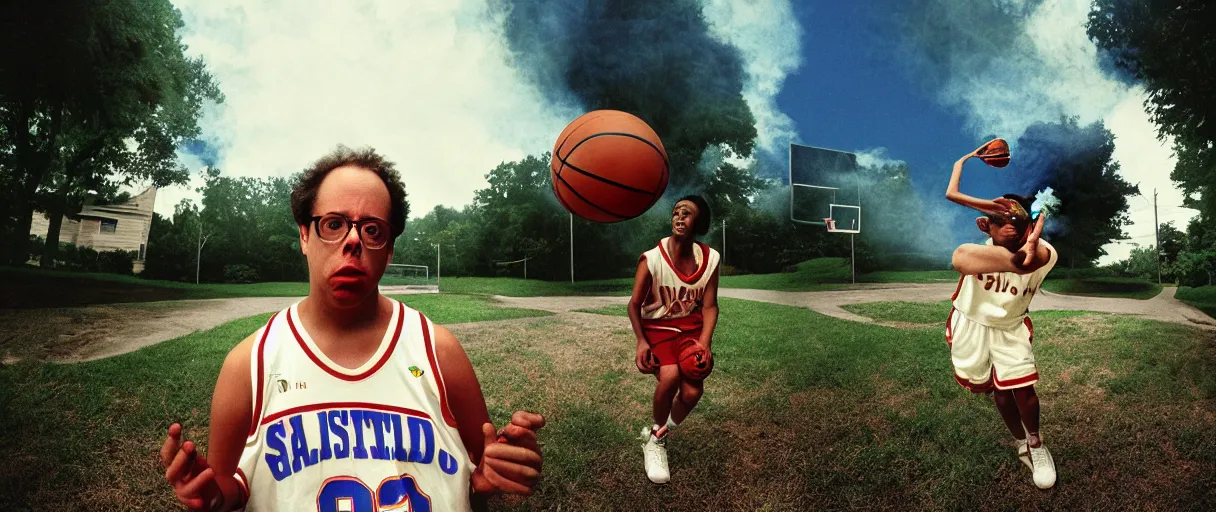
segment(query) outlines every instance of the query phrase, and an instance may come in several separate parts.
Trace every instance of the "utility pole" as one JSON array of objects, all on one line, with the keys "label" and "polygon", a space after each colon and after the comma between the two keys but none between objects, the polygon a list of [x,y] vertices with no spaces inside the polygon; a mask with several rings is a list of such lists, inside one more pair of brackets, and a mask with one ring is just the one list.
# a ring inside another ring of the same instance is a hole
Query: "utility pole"
[{"label": "utility pole", "polygon": [[1153,202],[1154,208],[1154,221],[1155,235],[1157,260],[1158,284],[1160,285],[1162,281],[1161,270],[1161,255],[1162,249],[1160,244],[1157,201],[1157,190],[1154,188],[1154,198]]},{"label": "utility pole", "polygon": [[203,224],[201,214],[201,210],[199,213],[199,232],[198,247],[196,257],[196,285],[199,284],[199,279],[201,263],[201,251],[206,242],[209,237],[203,237]]}]

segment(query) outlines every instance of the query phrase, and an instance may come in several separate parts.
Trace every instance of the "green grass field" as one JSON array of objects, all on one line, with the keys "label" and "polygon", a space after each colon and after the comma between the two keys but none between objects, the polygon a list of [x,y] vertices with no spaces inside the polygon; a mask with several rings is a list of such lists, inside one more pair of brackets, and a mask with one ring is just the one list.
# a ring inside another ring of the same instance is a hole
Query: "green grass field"
[{"label": "green grass field", "polygon": [[62,271],[0,266],[0,278],[6,285],[6,293],[0,297],[0,308],[23,308],[68,307],[99,304],[238,297],[302,297],[308,294],[308,283],[274,282],[250,284],[199,284],[143,279],[137,277],[102,273],[79,273]]},{"label": "green grass field", "polygon": [[[932,303],[908,302],[874,302],[845,305],[840,307],[847,311],[882,322],[896,322],[914,324],[922,324],[929,327],[943,328],[948,317],[951,306],[951,301],[945,300]],[[1079,311],[1049,311],[1033,311],[1031,316],[1036,323],[1044,319],[1055,319],[1087,314]]]},{"label": "green grass field", "polygon": [[1104,277],[1092,277],[1080,279],[1049,279],[1044,282],[1043,288],[1054,293],[1106,297],[1115,297],[1139,299],[1149,299],[1159,294],[1162,287],[1155,283],[1136,278]]},{"label": "green grass field", "polygon": [[1210,316],[1216,319],[1216,286],[1189,287],[1185,286],[1181,286],[1177,289],[1175,297],[1203,311]]},{"label": "green grass field", "polygon": [[446,324],[489,321],[531,317],[550,316],[551,312],[530,309],[501,307],[494,305],[494,300],[486,296],[466,295],[415,294],[411,295],[395,295],[391,297],[425,314],[433,323]]},{"label": "green grass field", "polygon": [[[1044,439],[1052,448],[1060,476],[1056,489],[1041,492],[1031,484],[1029,472],[1015,459],[1009,437],[988,399],[968,393],[953,382],[947,349],[939,329],[900,329],[840,321],[800,308],[724,299],[713,349],[718,362],[700,406],[668,442],[673,482],[655,487],[644,476],[637,432],[648,421],[653,379],[632,369],[633,338],[627,322],[615,315],[605,325],[574,314],[454,328],[474,363],[494,421],[501,425],[513,409],[530,409],[545,413],[545,476],[532,498],[501,500],[504,510],[669,510],[944,509],[1210,509],[1216,505],[1216,350],[1211,334],[1176,325],[1102,315],[1042,315],[1036,318],[1036,358],[1039,365]],[[0,368],[0,451],[0,501],[15,509],[44,508],[78,510],[177,509],[154,455],[167,425],[181,420],[189,437],[205,442],[210,395],[223,354],[269,316],[259,315],[111,359],[71,365],[25,362]],[[482,298],[414,295],[415,304],[443,324],[481,319]],[[888,319],[907,322],[929,317],[909,309]]]},{"label": "green grass field", "polygon": [[[142,279],[138,277],[96,273],[77,273],[31,268],[0,267],[0,278],[9,284],[10,293],[0,299],[0,308],[62,307],[103,303],[242,297],[305,296],[308,292],[307,283],[196,284]],[[632,278],[585,281],[545,281],[533,279],[466,277],[451,276],[438,279],[441,291],[462,294],[485,294],[521,297],[534,296],[629,295],[633,285]],[[745,288],[787,291],[822,291],[851,289],[849,260],[842,258],[820,258],[797,264],[795,272],[721,276],[720,286],[726,288]],[[1160,286],[1140,279],[1100,277],[1049,279],[1044,286],[1055,293],[1148,299],[1160,292]],[[880,271],[857,275],[857,283],[937,283],[955,281],[959,275],[951,270],[931,271]],[[382,280],[383,285],[410,285],[437,284],[435,279],[387,275]]]},{"label": "green grass field", "polygon": [[[822,291],[850,289],[851,271],[848,258],[819,258],[797,264],[795,272],[730,276],[720,276],[720,287],[745,288],[787,291]],[[920,283],[947,282],[957,280],[958,273],[950,270],[939,271],[880,271],[867,274],[859,274],[855,277],[858,283]]]}]

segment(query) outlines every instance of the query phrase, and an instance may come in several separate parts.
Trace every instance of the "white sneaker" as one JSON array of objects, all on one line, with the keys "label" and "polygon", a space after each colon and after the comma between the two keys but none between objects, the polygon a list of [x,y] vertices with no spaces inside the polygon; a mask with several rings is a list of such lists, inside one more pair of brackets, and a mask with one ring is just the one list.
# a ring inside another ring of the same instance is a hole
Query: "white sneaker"
[{"label": "white sneaker", "polygon": [[644,455],[646,472],[648,477],[653,483],[660,484],[667,483],[670,477],[665,446],[666,440],[666,436],[662,439],[655,438],[651,433],[650,428],[644,427],[641,435],[645,441],[642,447]]},{"label": "white sneaker", "polygon": [[1017,451],[1017,457],[1027,468],[1033,470],[1033,466],[1030,459],[1027,441],[1024,439],[1022,440],[1015,440]]},{"label": "white sneaker", "polygon": [[1033,475],[1033,480],[1036,486],[1041,489],[1048,489],[1054,486],[1056,481],[1057,475],[1052,456],[1044,443],[1040,440],[1040,447],[1029,447],[1030,457],[1032,465]]}]

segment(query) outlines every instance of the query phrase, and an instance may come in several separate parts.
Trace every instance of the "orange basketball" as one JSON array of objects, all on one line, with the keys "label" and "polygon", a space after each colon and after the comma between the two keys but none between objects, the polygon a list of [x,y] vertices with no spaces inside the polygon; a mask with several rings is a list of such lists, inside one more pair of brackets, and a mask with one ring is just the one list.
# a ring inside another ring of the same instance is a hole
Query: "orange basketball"
[{"label": "orange basketball", "polygon": [[1010,162],[1010,150],[1006,141],[1002,139],[998,138],[991,141],[979,150],[979,157],[988,165],[999,168],[1004,167]]},{"label": "orange basketball", "polygon": [[694,340],[689,339],[680,353],[679,360],[679,368],[682,375],[686,378],[696,381],[704,380],[712,371],[713,367],[713,362],[712,355],[702,346]]},{"label": "orange basketball", "polygon": [[557,139],[552,153],[551,178],[554,194],[565,209],[575,215],[596,222],[613,223],[637,217],[653,206],[664,192],[669,180],[669,160],[661,141],[649,125],[632,114],[613,110],[598,110],[584,114],[569,124]]}]

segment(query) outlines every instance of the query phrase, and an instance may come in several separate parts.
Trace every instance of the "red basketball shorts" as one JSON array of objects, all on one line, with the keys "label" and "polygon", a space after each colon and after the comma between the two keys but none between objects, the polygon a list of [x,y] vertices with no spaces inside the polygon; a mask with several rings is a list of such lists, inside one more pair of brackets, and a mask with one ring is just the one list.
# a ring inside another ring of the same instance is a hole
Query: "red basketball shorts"
[{"label": "red basketball shorts", "polygon": [[681,351],[690,343],[696,343],[701,335],[701,328],[689,331],[679,331],[654,329],[646,330],[646,336],[651,348],[651,352],[656,356],[661,366],[678,364]]}]

